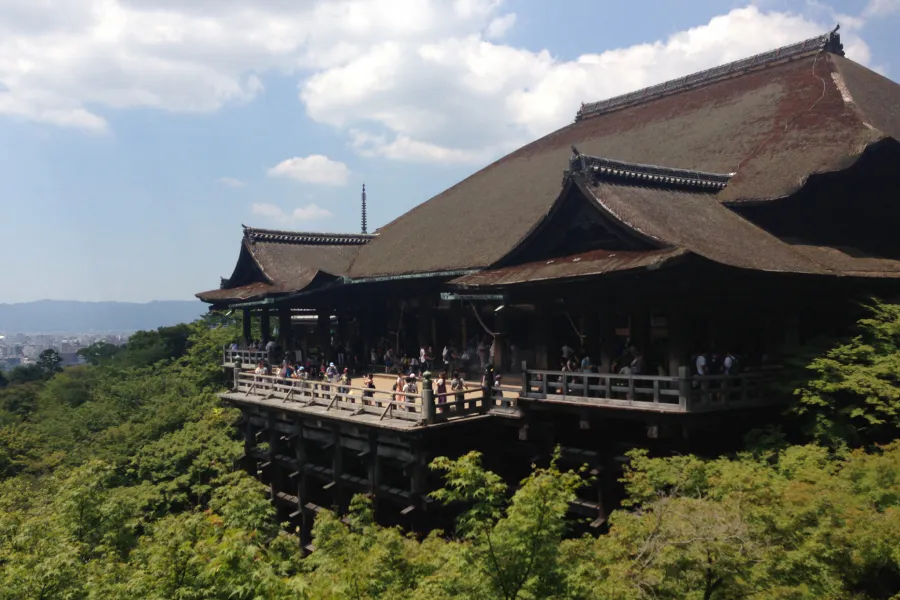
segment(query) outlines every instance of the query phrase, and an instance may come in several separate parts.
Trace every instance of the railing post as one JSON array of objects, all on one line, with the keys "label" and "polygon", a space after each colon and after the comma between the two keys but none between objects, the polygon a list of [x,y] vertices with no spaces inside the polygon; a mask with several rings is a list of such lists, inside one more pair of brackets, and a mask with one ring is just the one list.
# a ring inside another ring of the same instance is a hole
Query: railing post
[{"label": "railing post", "polygon": [[435,421],[435,407],[434,392],[432,386],[432,375],[430,371],[425,371],[422,376],[423,378],[422,385],[422,406],[423,418],[426,424],[433,424]]},{"label": "railing post", "polygon": [[678,369],[678,377],[679,405],[683,412],[691,412],[691,394],[692,390],[691,386],[692,382],[691,381],[689,368],[685,366],[680,366]]},{"label": "railing post", "polygon": [[521,365],[522,369],[522,389],[521,396],[526,397],[530,391],[529,386],[529,380],[526,361],[522,361]]},{"label": "railing post", "polygon": [[239,377],[242,370],[242,363],[239,355],[234,360],[233,374],[234,380],[234,388],[236,392],[239,388]]},{"label": "railing post", "polygon": [[611,380],[611,374],[603,376],[604,384],[604,393],[606,399],[612,399]]},{"label": "railing post", "polygon": [[484,412],[488,412],[493,406],[493,394],[494,372],[494,365],[489,363],[485,367],[483,384],[482,387],[483,392],[482,407]]}]

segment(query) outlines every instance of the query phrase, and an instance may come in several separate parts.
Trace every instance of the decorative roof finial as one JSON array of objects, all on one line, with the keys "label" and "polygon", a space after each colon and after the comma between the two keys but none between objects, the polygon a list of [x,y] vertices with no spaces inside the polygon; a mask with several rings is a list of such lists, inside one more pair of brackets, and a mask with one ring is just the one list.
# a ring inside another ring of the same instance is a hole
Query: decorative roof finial
[{"label": "decorative roof finial", "polygon": [[361,234],[367,234],[367,228],[366,195],[365,184],[362,185],[361,206]]}]

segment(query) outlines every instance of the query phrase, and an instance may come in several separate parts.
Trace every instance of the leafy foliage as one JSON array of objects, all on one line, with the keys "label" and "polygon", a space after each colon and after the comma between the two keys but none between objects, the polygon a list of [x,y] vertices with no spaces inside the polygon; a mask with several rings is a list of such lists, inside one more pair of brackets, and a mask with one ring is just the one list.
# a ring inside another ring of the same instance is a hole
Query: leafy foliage
[{"label": "leafy foliage", "polygon": [[625,502],[610,515],[608,532],[600,536],[575,536],[566,513],[584,479],[582,471],[560,471],[554,458],[546,468],[535,468],[512,492],[499,476],[484,469],[479,453],[435,460],[431,466],[447,483],[432,496],[460,510],[454,532],[433,532],[423,540],[375,523],[371,500],[356,496],[346,516],[322,510],[313,526],[314,553],[304,558],[296,538],[283,531],[264,485],[234,467],[243,449],[234,436],[235,411],[221,408],[215,394],[222,386],[219,349],[239,333],[235,322],[222,316],[207,316],[193,324],[143,333],[121,349],[95,348],[85,356],[90,364],[55,373],[49,358],[43,371],[21,374],[0,390],[0,599],[347,599],[589,599],[890,598],[900,595],[900,446],[895,408],[900,306],[876,305],[856,337],[810,362],[808,379],[798,389],[799,411],[812,422],[820,444],[790,445],[778,430],[760,431],[741,455],[705,460],[694,456],[652,457],[641,449],[631,452],[624,476]]},{"label": "leafy foliage", "polygon": [[859,333],[849,341],[835,346],[809,364],[807,368],[814,375],[795,390],[799,400],[798,413],[810,417],[813,432],[818,440],[832,445],[843,444],[853,446],[870,443],[884,443],[896,438],[900,430],[900,305],[874,302],[869,306],[871,315],[858,321]]}]

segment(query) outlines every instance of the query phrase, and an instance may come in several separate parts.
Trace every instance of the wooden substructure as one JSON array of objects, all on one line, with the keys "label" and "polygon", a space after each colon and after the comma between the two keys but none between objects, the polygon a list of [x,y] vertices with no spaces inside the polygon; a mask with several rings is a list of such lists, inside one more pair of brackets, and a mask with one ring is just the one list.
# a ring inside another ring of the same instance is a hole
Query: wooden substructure
[{"label": "wooden substructure", "polygon": [[294,525],[304,540],[308,539],[314,514],[325,507],[345,512],[353,495],[361,492],[373,498],[380,523],[401,524],[414,532],[451,525],[447,513],[437,510],[428,494],[441,484],[426,468],[436,456],[458,456],[471,449],[471,441],[486,438],[486,423],[495,417],[515,417],[513,401],[495,397],[490,389],[469,390],[446,399],[436,398],[426,382],[420,395],[345,386],[325,381],[288,380],[235,369],[233,391],[220,395],[226,402],[241,409],[245,448],[244,467],[270,485],[271,497],[284,517]]},{"label": "wooden substructure", "polygon": [[[469,390],[463,398],[444,403],[433,400],[434,412],[429,423],[430,392],[408,396],[394,392],[346,387],[326,382],[291,381],[239,371],[233,391],[221,397],[241,410],[245,452],[244,467],[268,484],[281,518],[295,526],[306,543],[316,513],[324,507],[345,511],[354,493],[368,494],[374,501],[378,522],[417,532],[452,527],[453,510],[435,504],[427,495],[443,483],[427,466],[437,456],[457,457],[474,449],[482,453],[485,467],[501,475],[513,490],[535,465],[545,465],[559,446],[561,468],[586,467],[589,480],[570,507],[577,528],[583,532],[603,527],[609,512],[617,506],[622,494],[619,482],[628,449],[646,448],[658,456],[676,452],[716,453],[739,440],[742,434],[778,413],[760,407],[765,403],[749,384],[714,386],[721,378],[708,377],[703,382],[688,380],[690,391],[684,399],[689,410],[680,410],[678,393],[687,387],[684,381],[661,382],[657,387],[635,378],[587,373],[589,393],[605,393],[606,378],[612,398],[574,395],[582,374],[566,373],[566,394],[553,394],[555,372],[526,371],[530,392],[514,400],[493,398],[485,403],[486,389]],[[618,396],[634,393],[631,400]],[[737,398],[746,393],[746,404]],[[758,380],[747,374],[747,382]]]}]

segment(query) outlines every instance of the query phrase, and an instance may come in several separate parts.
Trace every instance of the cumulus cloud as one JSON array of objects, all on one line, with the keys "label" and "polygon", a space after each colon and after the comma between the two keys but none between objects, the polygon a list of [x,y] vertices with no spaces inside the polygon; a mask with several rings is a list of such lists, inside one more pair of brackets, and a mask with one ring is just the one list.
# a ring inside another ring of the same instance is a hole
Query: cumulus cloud
[{"label": "cumulus cloud", "polygon": [[[519,48],[497,41],[515,25],[516,14],[504,10],[502,0],[261,0],[251,3],[234,0],[61,0],[57,1],[7,0],[0,2],[0,90],[0,113],[101,132],[108,126],[100,114],[103,108],[151,107],[176,111],[209,111],[230,103],[248,102],[264,91],[263,80],[268,72],[292,73],[300,81],[299,98],[308,117],[347,136],[348,145],[362,155],[405,161],[482,163],[571,121],[580,103],[602,99],[816,35],[833,27],[833,15],[809,2],[806,15],[766,10],[753,5],[729,11],[702,24],[657,41],[561,60],[549,52]],[[848,56],[861,63],[870,62],[869,48],[858,35],[866,19],[892,11],[900,0],[871,0],[869,8],[843,31]],[[274,166],[275,173],[310,182],[304,162]],[[333,171],[322,183],[346,181]]]},{"label": "cumulus cloud", "polygon": [[230,177],[223,177],[216,180],[221,184],[231,188],[235,188],[244,187],[246,183],[238,179]]},{"label": "cumulus cloud", "polygon": [[493,19],[488,25],[485,31],[485,37],[488,39],[495,39],[500,38],[515,24],[516,18],[516,13],[509,13]]},{"label": "cumulus cloud", "polygon": [[497,0],[313,0],[301,2],[282,0],[259,0],[251,3],[234,0],[54,0],[3,0],[0,4],[0,89],[0,113],[60,125],[102,132],[108,126],[100,113],[103,108],[146,107],[185,112],[214,110],[224,105],[250,101],[263,91],[262,76],[268,72],[307,72],[342,64],[365,55],[370,47],[397,39],[414,44],[476,30],[496,11]]},{"label": "cumulus cloud", "polygon": [[[763,11],[751,5],[711,19],[708,23],[672,35],[665,40],[581,56],[571,61],[560,61],[546,51],[537,52],[494,43],[477,34],[450,37],[422,44],[387,42],[343,63],[317,72],[305,80],[299,94],[311,119],[348,130],[352,147],[365,154],[404,160],[480,163],[571,121],[581,102],[599,100],[816,35],[831,27],[799,15]],[[868,47],[853,33],[844,41],[855,60],[868,62]]]},{"label": "cumulus cloud", "polygon": [[307,183],[337,186],[346,184],[350,173],[348,167],[340,161],[334,161],[325,156],[315,154],[305,157],[292,157],[281,162],[267,171],[268,175],[274,177],[284,177]]},{"label": "cumulus cloud", "polygon": [[311,203],[305,206],[296,208],[293,211],[287,212],[277,205],[264,203],[257,203],[252,205],[252,213],[265,218],[271,221],[282,224],[293,224],[332,217],[333,215],[330,211],[315,204]]},{"label": "cumulus cloud", "polygon": [[900,12],[900,0],[871,0],[864,11],[864,15],[877,17],[886,16],[895,12]]}]

